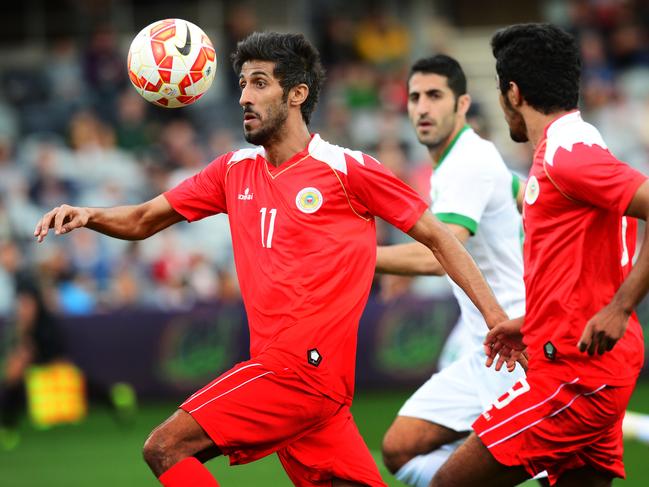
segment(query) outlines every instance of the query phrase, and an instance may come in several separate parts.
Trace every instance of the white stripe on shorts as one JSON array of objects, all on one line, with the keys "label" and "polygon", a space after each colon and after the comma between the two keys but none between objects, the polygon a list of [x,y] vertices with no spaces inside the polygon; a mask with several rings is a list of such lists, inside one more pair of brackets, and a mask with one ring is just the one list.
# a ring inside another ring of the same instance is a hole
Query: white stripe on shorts
[{"label": "white stripe on shorts", "polygon": [[210,389],[224,380],[230,377],[236,373],[253,366],[260,366],[263,364],[257,363],[252,363],[233,371],[226,376],[216,381],[209,386],[202,390],[198,391],[189,397],[185,402],[181,404],[181,407]]},{"label": "white stripe on shorts", "polygon": [[546,419],[554,416],[571,406],[572,403],[578,398],[582,396],[588,396],[596,393],[603,389],[608,385],[605,384],[590,392],[586,393],[581,393],[576,395],[565,405],[558,409],[552,413],[526,426],[511,434],[506,437],[499,440],[487,446],[487,448],[493,447],[507,440],[532,427],[538,424]]},{"label": "white stripe on shorts", "polygon": [[274,373],[273,371],[267,371],[242,383],[223,393],[207,401],[203,404],[195,408],[189,412],[190,414],[195,412],[206,405],[223,396],[226,395],[250,382],[269,374]]},{"label": "white stripe on shorts", "polygon": [[555,392],[548,397],[542,401],[524,410],[520,411],[514,415],[502,421],[483,431],[479,436],[480,437],[485,434],[501,426],[523,414],[524,414],[536,408],[541,406],[556,396],[560,392],[563,387],[567,385],[571,385],[579,381],[579,378],[575,378],[570,382],[563,383],[559,385]]}]

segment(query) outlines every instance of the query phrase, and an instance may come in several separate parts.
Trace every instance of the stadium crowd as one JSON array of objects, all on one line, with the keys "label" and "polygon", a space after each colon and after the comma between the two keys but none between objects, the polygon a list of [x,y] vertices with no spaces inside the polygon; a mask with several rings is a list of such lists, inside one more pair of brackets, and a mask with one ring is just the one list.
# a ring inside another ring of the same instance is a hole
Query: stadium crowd
[{"label": "stadium crowd", "polygon": [[[142,243],[100,238],[94,231],[78,231],[63,239],[50,239],[37,247],[32,232],[40,214],[62,203],[87,206],[109,206],[126,201],[136,203],[154,196],[196,172],[217,155],[245,145],[241,135],[241,116],[236,79],[226,58],[238,39],[263,26],[251,8],[238,4],[226,19],[220,41],[215,40],[220,57],[217,84],[195,107],[174,111],[153,107],[140,98],[128,81],[125,64],[126,50],[121,38],[131,36],[107,24],[96,30],[88,43],[73,37],[59,37],[51,42],[46,64],[0,72],[0,252],[19,251],[23,263],[47,283],[49,305],[61,314],[86,314],[133,307],[185,310],[198,302],[238,297],[227,220],[223,215],[196,223],[178,225]],[[311,129],[336,144],[368,151],[427,197],[430,165],[409,126],[405,111],[407,94],[404,81],[416,42],[405,23],[379,9],[356,20],[336,12],[310,27],[328,72],[328,81]],[[580,0],[567,3],[553,14],[578,36],[583,56],[583,109],[586,117],[600,127],[614,154],[647,173],[649,168],[649,8],[645,2]],[[11,315],[13,303],[13,277],[10,270],[0,265],[0,317]],[[388,242],[401,238],[380,227],[380,241]]]}]

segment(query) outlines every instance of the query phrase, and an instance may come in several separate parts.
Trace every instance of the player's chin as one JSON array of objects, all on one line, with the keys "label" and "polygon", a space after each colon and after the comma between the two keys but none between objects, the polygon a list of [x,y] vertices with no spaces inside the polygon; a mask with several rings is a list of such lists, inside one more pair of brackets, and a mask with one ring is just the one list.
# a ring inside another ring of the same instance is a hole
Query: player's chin
[{"label": "player's chin", "polygon": [[243,121],[243,126],[244,132],[249,133],[253,132],[255,130],[255,126],[258,125],[258,119],[254,118],[250,119],[248,119]]},{"label": "player's chin", "polygon": [[434,147],[438,145],[439,141],[435,134],[430,131],[426,131],[425,133],[420,132],[418,135],[418,139],[421,144],[430,147]]},{"label": "player's chin", "polygon": [[259,130],[254,128],[250,122],[247,121],[243,123],[243,127],[244,135],[246,139],[250,138],[254,138],[255,136],[259,131]]}]

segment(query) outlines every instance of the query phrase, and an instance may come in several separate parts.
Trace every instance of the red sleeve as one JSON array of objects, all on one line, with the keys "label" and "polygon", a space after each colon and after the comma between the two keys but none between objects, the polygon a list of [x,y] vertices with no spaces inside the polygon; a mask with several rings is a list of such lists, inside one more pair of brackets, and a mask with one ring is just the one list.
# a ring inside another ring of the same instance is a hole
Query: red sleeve
[{"label": "red sleeve", "polygon": [[414,225],[428,207],[427,203],[418,195],[416,191],[399,179],[390,171],[373,158],[363,154],[364,164],[360,164],[354,157],[347,157],[347,175],[351,192],[372,214],[383,219],[404,232],[408,232]]},{"label": "red sleeve", "polygon": [[559,190],[568,197],[594,206],[615,211],[623,215],[637,190],[648,177],[615,158],[608,150],[596,145],[591,146],[581,143],[574,145],[571,151],[559,148],[554,156],[552,164],[545,163],[545,169],[549,177]]},{"label": "red sleeve", "polygon": [[227,208],[225,194],[225,175],[229,158],[232,153],[228,153],[219,157],[213,161],[201,171],[193,176],[188,178],[173,188],[165,192],[164,195],[174,209],[190,222],[195,221],[219,213],[227,213]]}]

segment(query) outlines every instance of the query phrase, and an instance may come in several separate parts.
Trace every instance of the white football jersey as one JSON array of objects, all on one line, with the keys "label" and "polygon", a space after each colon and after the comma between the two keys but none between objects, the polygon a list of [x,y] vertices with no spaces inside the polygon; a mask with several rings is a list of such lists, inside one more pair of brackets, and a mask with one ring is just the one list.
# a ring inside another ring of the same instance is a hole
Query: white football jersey
[{"label": "white football jersey", "polygon": [[[479,137],[469,126],[465,126],[441,156],[440,161],[431,178],[431,210],[441,221],[464,226],[472,233],[465,246],[477,264],[494,293],[496,298],[511,319],[520,316],[525,312],[525,292],[523,280],[523,266],[521,236],[521,218],[516,207],[517,178],[508,169],[494,144]],[[482,315],[459,286],[449,279],[455,296],[461,309],[461,317],[458,325],[466,327],[475,346],[481,346],[487,331],[486,325]]]}]

